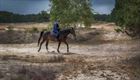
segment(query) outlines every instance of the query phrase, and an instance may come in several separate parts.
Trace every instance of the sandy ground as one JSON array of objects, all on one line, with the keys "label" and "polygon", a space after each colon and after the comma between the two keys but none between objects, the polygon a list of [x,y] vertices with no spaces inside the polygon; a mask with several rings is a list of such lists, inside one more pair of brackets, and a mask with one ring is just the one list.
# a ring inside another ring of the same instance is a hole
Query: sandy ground
[{"label": "sandy ground", "polygon": [[[66,45],[64,44],[61,45],[60,50],[61,53],[57,53],[56,49],[58,44],[53,42],[49,43],[49,52],[47,52],[45,48],[45,43],[42,47],[41,51],[37,52],[38,48],[37,43],[25,44],[0,44],[0,80],[139,80],[140,78],[140,40],[125,40],[126,38],[125,36],[123,37],[114,31],[114,26],[116,26],[112,23],[106,23],[102,24],[96,24],[91,27],[93,29],[87,30],[81,30],[82,33],[78,33],[78,31],[77,30],[78,35],[84,35],[82,36],[78,36],[79,40],[80,41],[76,42],[69,43],[70,51],[68,54],[66,51]],[[25,28],[26,25],[20,24],[16,24],[16,28],[18,26]],[[42,24],[34,24],[34,26],[37,25],[42,25],[46,27],[46,25]],[[121,38],[120,40],[114,40],[114,37],[118,39]],[[31,27],[33,25],[31,24],[27,24]],[[13,25],[15,24],[11,24],[9,25]],[[7,24],[3,25],[6,26]]]},{"label": "sandy ground", "polygon": [[[121,63],[121,65],[123,61],[131,59],[131,58],[136,56],[140,51],[139,47],[138,49],[140,43],[139,40],[134,40],[136,41],[129,40],[131,41],[120,41],[102,42],[102,43],[86,45],[85,43],[81,44],[81,43],[74,44],[70,44],[70,53],[66,53],[66,47],[63,43],[60,49],[61,53],[57,53],[56,51],[57,47],[57,43],[50,43],[49,46],[49,52],[46,51],[45,46],[44,44],[42,47],[42,48],[41,52],[37,52],[38,48],[36,43],[28,44],[1,44],[0,47],[0,55],[2,60],[0,62],[1,62],[0,65],[1,65],[0,69],[8,69],[7,71],[12,67],[16,68],[18,66],[19,71],[22,67],[22,65],[26,66],[28,69],[29,65],[32,65],[33,67],[37,66],[38,67],[34,69],[37,70],[38,70],[39,66],[41,64],[44,66],[40,66],[41,67],[45,66],[45,68],[42,69],[45,69],[47,72],[48,68],[46,67],[51,67],[49,69],[53,71],[53,69],[56,69],[56,73],[58,71],[59,76],[56,77],[58,78],[52,79],[53,78],[47,79],[49,78],[39,79],[42,80],[132,80],[130,75],[134,76],[132,74],[124,70],[118,63]],[[71,66],[75,69],[78,69],[71,72],[67,72],[69,65],[75,64],[75,62],[77,66]],[[63,71],[59,71],[63,69],[68,73],[69,73],[69,75],[65,75]],[[84,67],[87,67],[84,74],[84,72],[82,72]],[[56,61],[55,59],[51,61],[50,59],[56,57]],[[80,63],[83,61],[86,63],[82,63],[83,67],[82,65],[82,68]],[[78,67],[80,66],[81,68],[82,69],[81,71]],[[88,73],[88,68],[91,68],[91,71],[90,69]],[[133,77],[133,80],[138,80],[137,78],[135,79]],[[78,72],[74,73],[72,73],[76,71],[78,70]],[[24,56],[24,59],[20,59],[18,58],[23,58]],[[36,58],[36,60],[32,58],[32,57]],[[61,60],[61,58],[64,58],[64,60]],[[5,59],[6,56],[10,56],[8,57]],[[16,57],[13,56],[17,55],[16,56]],[[5,80],[7,79],[5,78],[4,78]],[[58,60],[57,58],[58,56]],[[60,56],[60,60],[59,58]],[[78,61],[78,65],[77,63]],[[65,63],[65,67],[64,65]]]},{"label": "sandy ground", "polygon": [[[120,56],[124,54],[124,55],[130,53],[132,53],[130,52],[134,50],[133,49],[137,48],[139,43],[140,43],[139,40],[135,41],[136,42],[129,40],[131,41],[127,41],[128,40],[124,41],[111,41],[103,42],[99,43],[99,42],[96,44],[84,44],[86,43],[69,44],[71,54],[72,53],[83,55],[98,56]],[[38,54],[36,55],[41,54],[48,54],[48,53],[45,48],[45,44],[42,45],[42,48],[40,52],[37,52],[38,48],[39,48],[36,43],[32,43],[30,44],[1,44],[0,47],[0,53],[7,53],[11,54],[9,53],[27,54],[31,55]],[[50,42],[48,48],[49,46],[49,51],[51,55],[51,52],[56,52],[54,53],[58,54],[56,50],[57,49],[57,45],[59,45],[55,42],[56,43]],[[67,53],[66,52],[66,45],[62,43],[60,48],[60,52],[63,54]],[[139,52],[139,49],[138,50]]]}]

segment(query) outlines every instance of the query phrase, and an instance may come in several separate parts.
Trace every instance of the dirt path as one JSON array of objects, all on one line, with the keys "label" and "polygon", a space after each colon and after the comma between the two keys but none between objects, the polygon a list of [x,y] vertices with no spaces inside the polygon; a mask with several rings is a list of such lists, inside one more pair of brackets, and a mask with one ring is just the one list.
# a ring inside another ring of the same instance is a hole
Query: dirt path
[{"label": "dirt path", "polygon": [[[84,44],[80,43],[74,44],[69,44],[70,48],[70,52],[72,53],[84,55],[97,56],[117,56],[126,55],[124,54],[139,52],[140,50],[136,47],[138,47],[140,43],[139,40],[135,41],[131,41],[131,40],[129,41],[113,41],[95,44]],[[11,53],[26,54],[32,54],[34,55],[39,54],[37,55],[44,53],[42,54],[46,54],[48,53],[45,48],[45,45],[43,45],[41,50],[42,51],[38,52],[37,53],[38,47],[36,43],[31,43],[33,44],[1,44],[0,47],[0,53],[6,53],[13,54]],[[57,43],[50,43],[49,46],[49,53],[54,52],[56,52],[56,55],[57,53],[57,51],[56,51],[57,47]],[[66,53],[66,45],[64,44],[62,44],[60,48],[61,53]]]}]

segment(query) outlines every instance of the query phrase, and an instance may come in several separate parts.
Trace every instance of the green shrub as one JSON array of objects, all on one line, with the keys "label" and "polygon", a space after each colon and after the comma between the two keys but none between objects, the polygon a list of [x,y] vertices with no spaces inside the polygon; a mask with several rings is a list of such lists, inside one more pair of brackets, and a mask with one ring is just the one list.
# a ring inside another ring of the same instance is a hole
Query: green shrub
[{"label": "green shrub", "polygon": [[39,32],[38,28],[34,27],[30,30],[27,31],[31,33],[38,32]]},{"label": "green shrub", "polygon": [[8,31],[13,31],[14,27],[15,26],[10,25],[7,27]]},{"label": "green shrub", "polygon": [[127,34],[136,36],[139,35],[140,35],[139,32],[140,34],[140,15],[139,17],[140,13],[140,0],[116,0],[116,4],[114,9],[113,10],[111,14],[112,19],[115,23],[121,27],[121,29],[124,29],[124,32],[127,32]]}]

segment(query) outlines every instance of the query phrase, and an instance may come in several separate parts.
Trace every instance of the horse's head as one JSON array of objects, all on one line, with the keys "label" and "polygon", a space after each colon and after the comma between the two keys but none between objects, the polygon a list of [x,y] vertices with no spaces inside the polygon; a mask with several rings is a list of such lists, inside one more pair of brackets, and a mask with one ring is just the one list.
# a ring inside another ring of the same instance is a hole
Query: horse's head
[{"label": "horse's head", "polygon": [[74,28],[70,28],[70,32],[74,37],[76,41],[76,36],[75,29]]}]

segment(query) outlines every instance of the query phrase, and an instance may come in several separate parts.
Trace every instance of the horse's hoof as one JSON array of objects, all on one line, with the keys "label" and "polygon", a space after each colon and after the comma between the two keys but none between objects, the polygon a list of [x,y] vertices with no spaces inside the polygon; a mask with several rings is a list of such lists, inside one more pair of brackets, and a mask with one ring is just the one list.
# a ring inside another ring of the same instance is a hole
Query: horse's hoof
[{"label": "horse's hoof", "polygon": [[58,53],[61,53],[59,52],[61,51],[57,50]]}]

